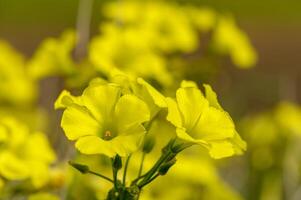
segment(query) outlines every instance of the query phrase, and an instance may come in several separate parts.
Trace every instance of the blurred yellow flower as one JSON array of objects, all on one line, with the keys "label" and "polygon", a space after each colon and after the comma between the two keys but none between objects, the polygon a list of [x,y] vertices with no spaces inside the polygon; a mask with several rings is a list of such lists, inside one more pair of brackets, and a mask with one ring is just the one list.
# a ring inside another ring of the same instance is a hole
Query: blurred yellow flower
[{"label": "blurred yellow flower", "polygon": [[161,1],[125,1],[121,6],[123,12],[120,12],[120,4],[112,3],[107,4],[104,8],[104,15],[113,21],[119,21],[123,26],[140,31],[143,35],[140,34],[133,37],[146,44],[150,47],[164,52],[177,52],[175,51],[192,52],[198,47],[198,36],[197,32],[193,27],[187,14],[181,6],[174,4]]},{"label": "blurred yellow flower", "polygon": [[91,61],[95,66],[97,70],[109,76],[111,70],[118,68],[125,72],[136,76],[140,76],[145,78],[157,80],[160,84],[167,85],[171,84],[172,79],[166,68],[166,63],[165,58],[151,50],[146,44],[148,40],[145,37],[146,32],[141,33],[142,30],[130,29],[124,29],[119,27],[114,24],[107,24],[102,27],[102,34],[94,38],[91,43],[89,56]]},{"label": "blurred yellow flower", "polygon": [[275,117],[280,126],[289,132],[293,133],[294,134],[301,134],[301,107],[298,105],[288,102],[282,102],[276,107],[275,116]]},{"label": "blurred yellow flower", "polygon": [[62,76],[71,75],[75,72],[76,68],[74,66],[74,62],[72,58],[72,52],[75,46],[76,42],[76,35],[74,31],[68,30],[61,34],[61,38],[49,38],[42,42],[42,43],[35,53],[31,60],[30,59],[27,65],[28,75],[35,80],[39,80],[46,77],[57,76]]},{"label": "blurred yellow flower", "polygon": [[25,61],[21,54],[17,52],[9,44],[4,41],[0,40],[0,102],[21,105],[25,105],[32,102],[35,99],[37,91],[33,82],[27,75],[25,69]]},{"label": "blurred yellow flower", "polygon": [[41,187],[46,184],[49,179],[49,165],[55,161],[56,157],[53,151],[50,146],[46,137],[43,133],[38,132],[34,133],[30,133],[27,127],[21,123],[9,117],[1,118],[0,123],[1,130],[5,130],[4,134],[6,139],[1,143],[0,156],[0,175],[9,180],[21,180],[30,179],[34,187]]},{"label": "blurred yellow flower", "polygon": [[249,68],[255,65],[257,61],[257,55],[255,50],[252,46],[249,40],[247,35],[241,30],[237,27],[233,18],[225,16],[221,16],[218,20],[216,27],[213,34],[213,42],[214,46],[217,50],[223,54],[229,54],[231,58],[233,63],[237,66],[243,68]]},{"label": "blurred yellow flower", "polygon": [[59,199],[56,195],[48,193],[42,192],[35,194],[29,196],[28,200],[59,200]]}]

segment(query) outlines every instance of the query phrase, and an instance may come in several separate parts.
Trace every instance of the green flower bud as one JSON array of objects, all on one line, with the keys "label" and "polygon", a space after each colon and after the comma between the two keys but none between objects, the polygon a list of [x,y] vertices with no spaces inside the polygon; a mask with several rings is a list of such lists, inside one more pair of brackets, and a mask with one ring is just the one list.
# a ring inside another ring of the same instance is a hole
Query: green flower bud
[{"label": "green flower bud", "polygon": [[72,167],[76,169],[83,174],[85,174],[89,172],[90,170],[88,166],[72,162],[73,161],[69,161],[69,163]]},{"label": "green flower bud", "polygon": [[162,153],[165,153],[171,150],[176,140],[177,139],[171,139],[168,143],[167,145],[162,148]]},{"label": "green flower bud", "polygon": [[168,171],[176,162],[176,158],[173,158],[173,159],[169,161],[164,163],[165,164],[162,164],[158,171],[159,174],[161,175],[165,175]]},{"label": "green flower bud", "polygon": [[122,168],[122,161],[121,157],[117,154],[113,160],[113,168],[118,171],[118,170]]},{"label": "green flower bud", "polygon": [[155,144],[155,139],[152,137],[146,137],[143,147],[142,151],[147,154],[151,152]]}]

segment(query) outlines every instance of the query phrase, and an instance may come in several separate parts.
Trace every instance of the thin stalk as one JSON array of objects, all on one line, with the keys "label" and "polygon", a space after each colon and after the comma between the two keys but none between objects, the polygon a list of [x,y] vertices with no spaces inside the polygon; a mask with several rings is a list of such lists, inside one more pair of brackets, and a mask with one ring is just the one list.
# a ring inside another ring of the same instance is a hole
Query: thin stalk
[{"label": "thin stalk", "polygon": [[106,176],[96,172],[92,171],[88,171],[89,174],[92,174],[104,179],[112,183],[113,183],[115,182],[111,179],[107,177]]},{"label": "thin stalk", "polygon": [[140,165],[137,178],[139,178],[141,176],[143,168],[145,157],[146,154],[143,152],[141,159]]},{"label": "thin stalk", "polygon": [[154,174],[154,176],[144,183],[138,186],[141,188],[150,183],[160,175],[158,172],[155,176]]},{"label": "thin stalk", "polygon": [[143,179],[140,183],[140,184],[144,184],[144,182],[148,181],[159,168],[164,161],[169,157],[171,153],[174,153],[170,151],[172,150],[171,149],[174,144],[176,140],[176,138],[172,139],[168,142],[168,143],[165,148],[167,148],[165,152],[161,155],[159,159],[152,168],[148,171]]},{"label": "thin stalk", "polygon": [[145,174],[138,177],[132,181],[131,185],[133,185],[141,179],[145,177],[147,174],[146,172]]},{"label": "thin stalk", "polygon": [[123,184],[125,187],[126,183],[126,178],[128,166],[130,161],[131,155],[129,155],[126,160],[125,167],[124,166],[123,180]]},{"label": "thin stalk", "polygon": [[146,175],[144,179],[137,185],[141,186],[139,185],[144,185],[153,175],[159,168],[164,161],[170,156],[171,152],[169,150],[167,153],[163,154],[155,164],[149,171]]},{"label": "thin stalk", "polygon": [[115,169],[113,165],[114,161],[114,159],[112,159],[112,165],[113,179],[114,187],[116,191],[118,190],[117,177],[118,170]]}]

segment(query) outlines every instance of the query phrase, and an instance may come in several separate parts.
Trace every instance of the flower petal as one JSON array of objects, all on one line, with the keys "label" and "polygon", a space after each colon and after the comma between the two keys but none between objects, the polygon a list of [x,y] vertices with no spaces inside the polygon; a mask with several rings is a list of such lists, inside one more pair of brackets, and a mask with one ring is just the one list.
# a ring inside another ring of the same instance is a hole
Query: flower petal
[{"label": "flower petal", "polygon": [[203,85],[205,89],[205,94],[206,98],[209,102],[210,106],[212,106],[218,109],[223,110],[223,109],[220,105],[217,99],[217,95],[212,89],[210,85],[206,84]]},{"label": "flower petal", "polygon": [[198,143],[198,141],[190,136],[186,131],[185,128],[177,128],[176,131],[177,137],[188,142],[197,143]]},{"label": "flower petal", "polygon": [[90,135],[95,135],[100,131],[102,130],[101,123],[96,121],[91,115],[88,110],[84,107],[83,107],[75,105],[68,107],[64,112],[62,118],[61,125],[67,137],[71,140],[75,140],[79,138],[80,137]]},{"label": "flower petal", "polygon": [[197,84],[193,81],[184,80],[181,82],[181,86],[182,88],[189,87],[193,87],[198,88]]},{"label": "flower petal", "polygon": [[150,113],[148,107],[144,101],[133,95],[125,95],[120,98],[116,104],[115,111],[115,118],[118,129],[118,133],[126,132],[127,130],[133,126],[136,126],[140,124],[149,120],[150,118]]},{"label": "flower petal", "polygon": [[20,180],[28,178],[30,172],[28,168],[21,159],[17,158],[15,155],[10,152],[6,150],[7,151],[2,151],[0,154],[0,175],[10,180]]},{"label": "flower petal", "polygon": [[247,148],[247,143],[241,139],[240,135],[235,131],[235,135],[234,136],[230,141],[232,142],[235,153],[235,154],[239,155],[243,154],[244,150],[245,152]]},{"label": "flower petal", "polygon": [[34,187],[39,188],[40,188],[46,185],[48,182],[50,178],[50,175],[48,166],[46,163],[40,162],[36,160],[32,160],[28,161],[26,160],[25,162],[28,168],[29,169],[30,169],[29,175],[32,183]]},{"label": "flower petal", "polygon": [[232,143],[228,141],[220,141],[216,142],[210,143],[209,152],[210,156],[215,159],[218,159],[231,156],[235,154],[234,148]]},{"label": "flower petal", "polygon": [[108,156],[111,157],[115,156],[116,152],[114,150],[111,142],[110,141],[106,141],[96,136],[85,136],[87,137],[82,137],[78,139],[75,145],[76,147],[81,153],[86,154],[103,154]]},{"label": "flower petal", "polygon": [[155,104],[156,105],[161,108],[163,108],[167,107],[166,100],[165,102],[165,97],[152,86],[144,80],[142,78],[138,78],[137,81],[137,83],[141,85],[147,91],[149,95],[152,99]]},{"label": "flower petal", "polygon": [[74,103],[80,105],[82,105],[81,98],[79,97],[75,97],[71,95],[69,91],[64,90],[64,92],[63,90],[57,99],[54,105],[55,109],[62,109],[67,107],[73,104]]},{"label": "flower petal", "polygon": [[168,111],[167,120],[177,127],[182,127],[183,124],[180,112],[179,111],[177,103],[171,98],[167,97],[166,100],[168,108]]},{"label": "flower petal", "polygon": [[207,141],[218,140],[228,139],[234,137],[235,131],[235,127],[233,122],[231,118],[227,112],[219,110],[213,107],[210,107],[205,110],[194,128],[190,131],[191,136],[195,138],[200,139]]},{"label": "flower petal", "polygon": [[179,110],[182,115],[184,123],[184,127],[186,128],[189,133],[192,128],[193,128],[206,108],[208,108],[209,104],[208,102],[203,95],[200,90],[194,87],[186,87],[182,88],[179,88],[176,93],[176,97],[178,104]]},{"label": "flower petal", "polygon": [[28,159],[38,161],[45,164],[49,164],[55,161],[56,157],[56,156],[49,143],[47,139],[46,135],[40,132],[36,132],[36,133],[31,134],[28,136],[28,140],[26,140],[26,142],[23,148],[23,153],[27,160]]},{"label": "flower petal", "polygon": [[113,149],[116,153],[117,154],[123,157],[127,156],[132,153],[138,150],[140,146],[141,146],[146,132],[143,126],[141,125],[137,125],[139,126],[133,127],[131,128],[130,133],[128,132],[122,133],[117,137],[112,140],[111,139]]},{"label": "flower petal", "polygon": [[76,143],[76,147],[81,153],[86,154],[103,154],[110,157],[114,157],[117,154],[123,157],[127,156],[132,153],[136,151],[141,146],[143,139],[145,135],[145,130],[143,126],[139,125],[134,128],[131,129],[131,134],[125,133],[120,135],[116,137],[111,140],[104,140],[96,136],[91,136],[81,137]]},{"label": "flower petal", "polygon": [[86,88],[82,96],[84,104],[98,121],[103,121],[110,118],[112,113],[113,113],[113,109],[120,95],[121,89],[115,84],[97,84],[95,83]]}]

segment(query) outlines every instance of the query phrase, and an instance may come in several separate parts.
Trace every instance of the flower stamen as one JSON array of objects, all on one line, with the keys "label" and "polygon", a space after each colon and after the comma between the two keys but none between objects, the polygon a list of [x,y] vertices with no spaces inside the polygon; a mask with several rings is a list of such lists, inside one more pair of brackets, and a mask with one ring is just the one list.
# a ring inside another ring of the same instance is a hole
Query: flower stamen
[{"label": "flower stamen", "polygon": [[108,140],[112,138],[112,134],[111,131],[107,130],[106,132],[105,130],[104,139],[106,139]]},{"label": "flower stamen", "polygon": [[111,132],[107,130],[105,133],[105,137],[111,137],[112,136]]}]

